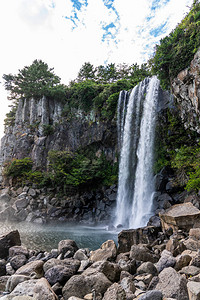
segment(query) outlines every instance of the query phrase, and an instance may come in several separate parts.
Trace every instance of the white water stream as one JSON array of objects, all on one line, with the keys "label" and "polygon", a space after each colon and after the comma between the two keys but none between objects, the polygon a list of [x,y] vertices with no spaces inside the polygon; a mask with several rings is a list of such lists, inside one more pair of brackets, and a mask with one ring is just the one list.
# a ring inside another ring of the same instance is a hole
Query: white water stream
[{"label": "white water stream", "polygon": [[154,137],[156,114],[156,107],[158,99],[159,80],[155,77],[146,79],[133,89],[129,97],[128,96],[127,92],[121,91],[118,104],[118,140],[121,150],[120,154],[119,175],[117,201],[115,225],[121,224],[127,228],[135,228],[145,226],[152,213],[152,208],[154,188],[153,174],[152,170],[153,166],[153,155]]}]

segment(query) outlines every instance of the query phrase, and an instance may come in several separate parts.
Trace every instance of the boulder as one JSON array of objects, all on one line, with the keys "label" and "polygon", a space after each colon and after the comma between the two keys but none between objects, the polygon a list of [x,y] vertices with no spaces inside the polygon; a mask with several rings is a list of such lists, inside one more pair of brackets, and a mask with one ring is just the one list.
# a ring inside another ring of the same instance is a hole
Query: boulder
[{"label": "boulder", "polygon": [[59,242],[58,247],[58,253],[63,255],[62,256],[62,257],[69,258],[69,257],[73,257],[73,256],[78,249],[78,248],[75,241],[71,240],[63,240]]},{"label": "boulder", "polygon": [[5,291],[8,279],[11,277],[9,276],[0,276],[0,291]]},{"label": "boulder", "polygon": [[[42,279],[32,279],[18,283],[18,284],[10,294],[4,297],[3,296],[3,300],[9,300],[14,299],[12,300],[19,299],[24,299],[22,298],[17,298],[17,296],[23,296],[30,297],[30,299],[34,300],[48,299],[49,300],[56,300],[58,299],[56,295],[53,291],[47,280],[44,278],[40,278]],[[29,298],[23,298],[25,299],[29,299]]]},{"label": "boulder", "polygon": [[20,246],[21,244],[20,236],[18,230],[17,230],[7,233],[0,236],[0,258],[6,258],[8,256],[9,252],[9,248],[13,246],[18,245]]},{"label": "boulder", "polygon": [[126,294],[124,290],[120,284],[116,283],[113,284],[109,287],[105,293],[103,299],[101,300],[117,300],[115,299],[122,300],[126,300]]},{"label": "boulder", "polygon": [[148,249],[146,245],[142,244],[137,244],[139,245],[133,245],[131,248],[130,254],[130,258],[133,259],[140,261],[146,262],[150,262],[154,263],[158,261],[158,257],[152,252]]},{"label": "boulder", "polygon": [[9,257],[12,257],[18,255],[25,255],[28,259],[29,253],[29,252],[27,248],[23,246],[14,246],[10,248],[9,249]]},{"label": "boulder", "polygon": [[17,199],[14,203],[18,211],[22,209],[27,207],[29,203],[29,202],[28,198],[24,198],[26,197],[22,198],[18,200]]},{"label": "boulder", "polygon": [[199,240],[200,240],[200,228],[191,228],[189,232],[189,236],[194,239]]},{"label": "boulder", "polygon": [[21,267],[26,264],[27,260],[26,256],[22,254],[18,254],[20,255],[15,255],[15,256],[11,258],[10,263],[12,268],[15,270],[19,269]]},{"label": "boulder", "polygon": [[172,256],[171,252],[170,252],[166,250],[164,250],[163,252],[162,250],[161,256],[159,260],[155,265],[158,271],[159,272],[160,272],[164,269],[166,268],[173,267],[176,263],[176,259]]},{"label": "boulder", "polygon": [[17,275],[13,274],[15,275],[10,276],[7,282],[6,289],[6,291],[10,293],[11,292],[13,291],[16,286],[20,283],[31,279],[30,278],[29,276],[21,275]]},{"label": "boulder", "polygon": [[187,284],[187,288],[189,297],[190,300],[199,300],[200,298],[200,282],[189,281]]},{"label": "boulder", "polygon": [[151,290],[153,291],[148,291],[138,298],[138,300],[162,300],[163,298],[162,292],[158,290]]},{"label": "boulder", "polygon": [[116,258],[117,252],[117,248],[115,242],[112,240],[108,240],[101,245],[100,249],[95,250],[90,252],[90,260],[91,262],[95,262],[105,260],[112,260]]},{"label": "boulder", "polygon": [[75,275],[76,271],[77,271],[79,267],[78,265],[76,270],[75,268],[68,266],[62,265],[58,265],[51,268],[46,271],[44,276],[48,281],[51,285],[53,285],[58,282],[58,283],[62,284],[66,283],[66,281],[74,275]]},{"label": "boulder", "polygon": [[127,293],[131,294],[131,293],[133,294],[134,293],[136,289],[132,279],[129,277],[125,277],[121,279],[120,284],[125,291],[127,295]]},{"label": "boulder", "polygon": [[23,266],[19,268],[16,272],[16,274],[20,275],[33,276],[34,274],[35,278],[39,278],[43,277],[43,266],[44,262],[40,260],[38,260],[30,262]]},{"label": "boulder", "polygon": [[182,253],[186,248],[186,247],[183,242],[178,240],[179,239],[175,237],[171,237],[167,243],[166,246],[166,250],[171,252],[173,256],[177,256],[177,255]]},{"label": "boulder", "polygon": [[85,275],[88,275],[93,274],[97,271],[102,273],[112,282],[119,281],[120,277],[121,269],[117,264],[107,261],[101,261],[94,263],[82,273]]},{"label": "boulder", "polygon": [[159,281],[157,285],[156,284],[156,289],[162,292],[163,296],[167,298],[174,298],[177,300],[188,300],[188,295],[186,283],[186,278],[177,273],[172,267],[171,267],[163,269],[161,272],[158,277],[159,277]]},{"label": "boulder", "polygon": [[0,276],[2,276],[6,275],[6,261],[4,260],[0,260]]},{"label": "boulder", "polygon": [[159,227],[151,226],[147,226],[141,228],[125,230],[121,231],[118,236],[118,253],[124,253],[130,251],[132,245],[143,244],[150,244],[155,241],[158,237],[159,229]]},{"label": "boulder", "polygon": [[87,260],[88,259],[87,252],[85,249],[79,249],[79,251],[78,249],[74,255],[74,259],[76,259],[80,261],[85,260]]},{"label": "boulder", "polygon": [[160,213],[159,215],[161,220],[162,228],[164,232],[170,227],[172,228],[174,232],[177,232],[179,228],[180,229],[187,231],[195,225],[195,223],[199,222],[200,220],[200,210],[191,204],[193,203],[188,202],[188,203],[179,204],[175,205],[170,208],[166,210],[166,212],[162,214]]},{"label": "boulder", "polygon": [[200,268],[199,268],[195,266],[185,266],[187,267],[183,267],[179,272],[180,274],[184,274],[188,277],[192,276],[196,276],[196,275],[200,274]]},{"label": "boulder", "polygon": [[17,219],[15,215],[17,211],[11,206],[8,206],[8,207],[4,209],[4,210],[0,212],[0,219],[1,221],[5,221],[9,220],[10,221],[17,221]]},{"label": "boulder", "polygon": [[193,238],[189,237],[189,238],[183,241],[184,245],[185,245],[186,249],[193,251],[198,251],[199,248],[200,250],[200,240],[194,240]]},{"label": "boulder", "polygon": [[138,267],[136,272],[139,274],[147,273],[150,274],[155,275],[153,276],[157,275],[158,272],[157,269],[153,263],[149,262],[145,262],[143,263]]},{"label": "boulder", "polygon": [[183,254],[182,252],[182,254],[176,257],[176,262],[175,267],[174,267],[176,271],[178,271],[182,269],[183,267],[188,266],[190,262],[192,259],[190,255],[186,254]]},{"label": "boulder", "polygon": [[44,272],[46,273],[50,268],[60,265],[64,267],[66,267],[72,269],[74,273],[76,273],[80,266],[80,261],[77,261],[79,260],[69,258],[69,259],[60,260],[58,259],[57,259],[54,258],[50,259],[46,262],[44,263],[43,268]]},{"label": "boulder", "polygon": [[81,297],[83,298],[86,294],[91,293],[92,290],[95,289],[96,293],[105,293],[105,292],[112,283],[108,279],[103,273],[97,271],[96,273],[89,275],[88,276],[83,274],[79,275],[75,275],[70,278],[66,283],[64,286],[62,291],[64,300],[68,300],[68,298],[72,296]]}]

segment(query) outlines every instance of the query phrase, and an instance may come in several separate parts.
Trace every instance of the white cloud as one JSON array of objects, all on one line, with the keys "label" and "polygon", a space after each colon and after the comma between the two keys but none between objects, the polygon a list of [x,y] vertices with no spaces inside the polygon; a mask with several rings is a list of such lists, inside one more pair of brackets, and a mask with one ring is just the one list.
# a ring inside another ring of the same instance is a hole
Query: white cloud
[{"label": "white cloud", "polygon": [[[152,12],[151,7],[154,0],[122,0],[108,1],[106,2],[114,7],[109,9],[104,5],[103,0],[87,0],[87,7],[84,0],[78,0],[82,5],[80,10],[75,9],[71,0],[7,0],[1,2],[0,11],[1,40],[0,61],[0,76],[10,73],[15,74],[26,65],[30,65],[34,59],[41,59],[48,63],[49,67],[54,67],[56,74],[62,78],[62,82],[67,84],[68,82],[76,77],[78,71],[83,63],[89,61],[95,65],[103,64],[105,61],[117,63],[140,63],[147,60],[155,44],[162,37],[171,31],[182,18],[193,2],[193,0],[169,0],[167,4],[165,0],[159,1],[160,5]],[[164,21],[167,21],[166,32],[155,37],[150,34],[150,31],[159,27]],[[0,85],[1,99],[1,107],[7,107],[5,92],[2,92],[2,85]],[[0,136],[3,131],[2,121],[5,113],[2,108],[0,118]],[[112,23],[115,25],[106,32],[104,28]]]}]

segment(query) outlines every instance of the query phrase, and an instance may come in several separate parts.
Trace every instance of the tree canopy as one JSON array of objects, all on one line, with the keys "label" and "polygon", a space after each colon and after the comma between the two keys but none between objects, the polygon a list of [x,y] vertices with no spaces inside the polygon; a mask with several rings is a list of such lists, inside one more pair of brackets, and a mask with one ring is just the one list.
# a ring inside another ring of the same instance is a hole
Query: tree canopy
[{"label": "tree canopy", "polygon": [[61,89],[64,93],[64,86],[60,84],[60,78],[54,74],[54,69],[48,67],[48,65],[41,60],[34,60],[30,66],[26,66],[22,69],[21,69],[17,75],[8,74],[4,74],[3,77],[5,84],[4,83],[5,88],[10,94],[9,98],[10,100],[29,99],[33,98],[38,99],[44,96],[48,96],[52,94],[56,90],[60,92]]}]

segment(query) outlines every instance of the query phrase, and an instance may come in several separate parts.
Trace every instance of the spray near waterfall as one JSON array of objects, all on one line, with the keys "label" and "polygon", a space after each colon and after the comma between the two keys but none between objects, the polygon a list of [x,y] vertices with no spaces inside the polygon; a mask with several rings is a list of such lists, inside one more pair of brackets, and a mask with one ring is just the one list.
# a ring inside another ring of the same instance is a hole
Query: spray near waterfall
[{"label": "spray near waterfall", "polygon": [[147,78],[138,85],[134,87],[130,94],[124,91],[120,93],[118,104],[118,143],[120,151],[119,173],[117,199],[116,213],[115,216],[115,225],[121,224],[127,228],[135,228],[145,226],[152,213],[154,187],[153,170],[153,160],[154,138],[156,115],[156,107],[158,99],[159,81],[155,76],[151,78]]}]

